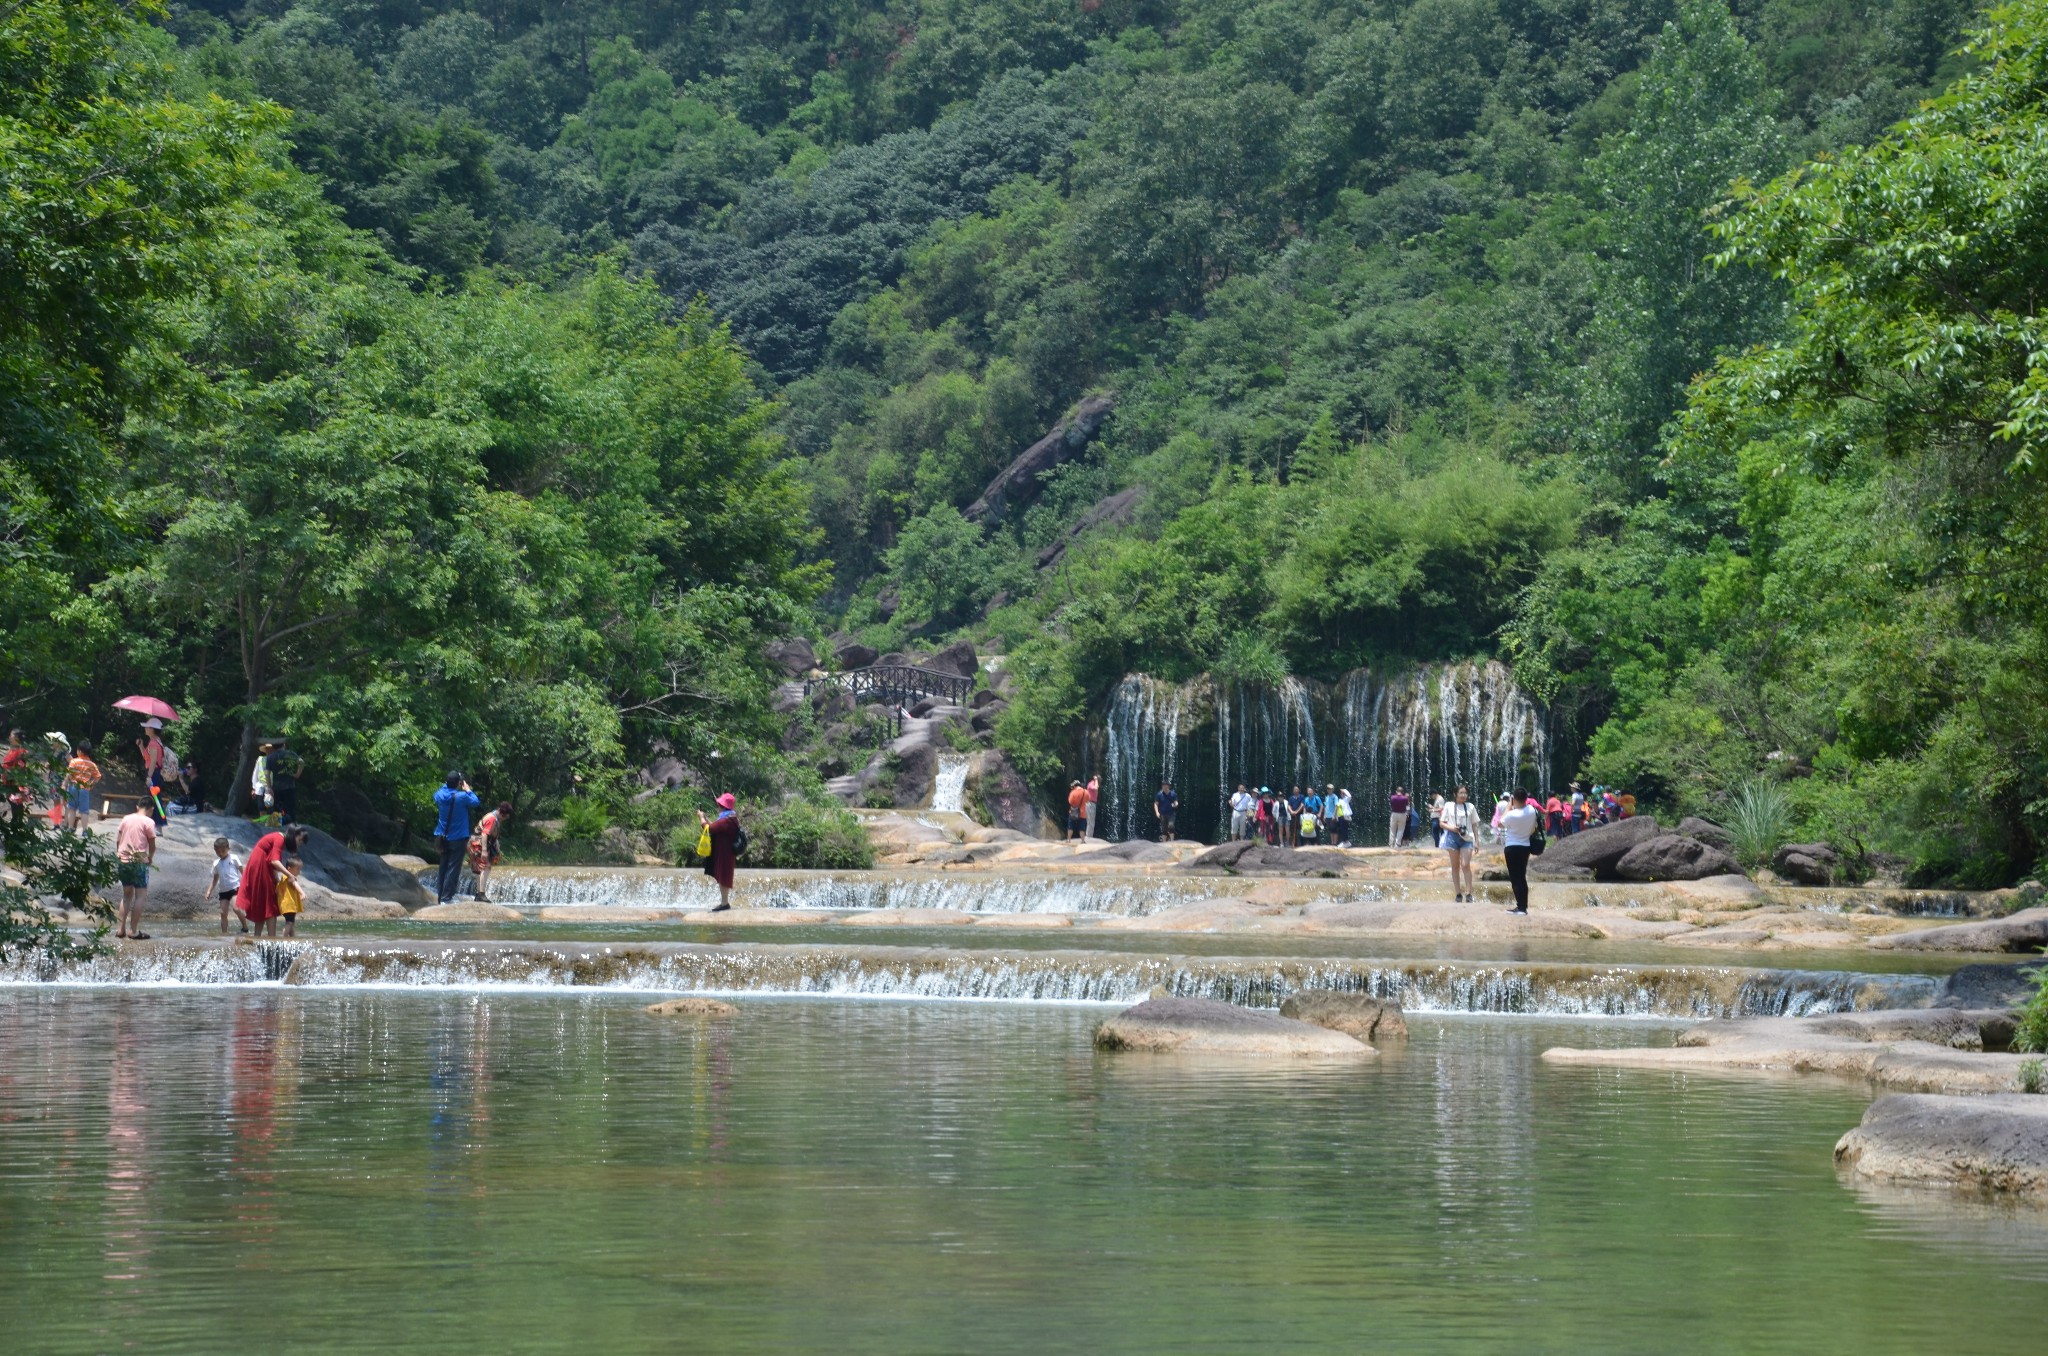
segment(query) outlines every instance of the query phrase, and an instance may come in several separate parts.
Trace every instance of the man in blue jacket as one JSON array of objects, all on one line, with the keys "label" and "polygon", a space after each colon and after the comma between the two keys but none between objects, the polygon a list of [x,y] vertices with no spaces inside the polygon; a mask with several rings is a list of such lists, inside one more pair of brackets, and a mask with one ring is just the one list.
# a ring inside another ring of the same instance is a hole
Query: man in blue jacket
[{"label": "man in blue jacket", "polygon": [[456,897],[471,835],[471,813],[481,807],[480,799],[459,772],[450,772],[443,788],[435,792],[434,799],[437,810],[436,841],[439,848],[437,887],[438,903],[447,904]]}]

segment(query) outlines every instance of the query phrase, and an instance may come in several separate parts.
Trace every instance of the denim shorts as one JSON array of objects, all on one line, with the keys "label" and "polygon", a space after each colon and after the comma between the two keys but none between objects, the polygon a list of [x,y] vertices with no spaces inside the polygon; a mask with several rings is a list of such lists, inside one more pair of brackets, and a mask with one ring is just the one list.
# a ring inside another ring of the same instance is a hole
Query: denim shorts
[{"label": "denim shorts", "polygon": [[150,865],[143,861],[123,861],[118,864],[118,879],[120,884],[139,889],[147,889],[149,885]]},{"label": "denim shorts", "polygon": [[87,787],[75,787],[70,790],[68,800],[70,810],[82,815],[90,814],[92,809],[92,789]]},{"label": "denim shorts", "polygon": [[1448,830],[1441,833],[1440,842],[1440,847],[1447,851],[1468,850],[1474,846],[1473,842],[1465,838],[1457,832]]}]

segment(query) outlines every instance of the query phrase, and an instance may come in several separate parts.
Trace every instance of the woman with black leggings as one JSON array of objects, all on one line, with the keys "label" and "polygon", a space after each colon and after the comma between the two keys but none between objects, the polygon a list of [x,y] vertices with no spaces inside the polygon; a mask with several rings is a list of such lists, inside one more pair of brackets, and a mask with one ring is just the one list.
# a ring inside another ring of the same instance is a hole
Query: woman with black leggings
[{"label": "woman with black leggings", "polygon": [[1509,807],[1501,816],[1501,824],[1505,861],[1516,906],[1508,912],[1527,915],[1529,895],[1527,872],[1531,849],[1531,837],[1538,827],[1540,815],[1525,790],[1518,788],[1511,793]]}]

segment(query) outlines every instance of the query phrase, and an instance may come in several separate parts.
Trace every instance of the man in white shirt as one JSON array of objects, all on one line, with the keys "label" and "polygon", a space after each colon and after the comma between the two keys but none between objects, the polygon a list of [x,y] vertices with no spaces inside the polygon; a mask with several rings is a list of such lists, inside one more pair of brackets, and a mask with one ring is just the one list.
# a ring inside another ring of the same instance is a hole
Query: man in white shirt
[{"label": "man in white shirt", "polygon": [[1540,812],[1525,790],[1517,788],[1509,796],[1509,807],[1501,816],[1500,825],[1504,845],[1503,850],[1515,903],[1510,914],[1527,915],[1529,894],[1526,869],[1532,852],[1532,839],[1540,824]]},{"label": "man in white shirt", "polygon": [[1234,841],[1241,840],[1247,837],[1247,827],[1249,812],[1256,799],[1248,792],[1245,784],[1240,783],[1228,802],[1231,813],[1229,838]]}]

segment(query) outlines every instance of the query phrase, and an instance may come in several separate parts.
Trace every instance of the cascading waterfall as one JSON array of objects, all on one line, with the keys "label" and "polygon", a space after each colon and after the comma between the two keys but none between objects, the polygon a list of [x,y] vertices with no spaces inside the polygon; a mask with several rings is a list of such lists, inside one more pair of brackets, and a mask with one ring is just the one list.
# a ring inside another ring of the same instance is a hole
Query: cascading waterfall
[{"label": "cascading waterfall", "polygon": [[[1186,685],[1173,685],[1135,674],[1122,680],[1112,697],[1107,727],[1105,784],[1102,791],[1106,809],[1098,815],[1098,833],[1106,837],[1129,838],[1149,835],[1150,807],[1160,780],[1173,780],[1179,787]],[[1188,788],[1181,787],[1183,801],[1189,800]]]},{"label": "cascading waterfall", "polygon": [[[1542,713],[1500,663],[1445,664],[1386,677],[1360,669],[1329,685],[1289,676],[1276,684],[1231,684],[1205,677],[1175,686],[1137,674],[1125,678],[1112,696],[1105,724],[1105,832],[1114,837],[1150,836],[1149,804],[1161,777],[1174,778],[1183,802],[1182,837],[1219,838],[1228,796],[1238,783],[1275,787],[1338,785],[1352,790],[1356,819],[1354,842],[1384,843],[1386,800],[1397,784],[1420,796],[1465,784],[1482,807],[1520,782],[1539,792],[1550,778],[1550,744]],[[1195,767],[1187,753],[1209,745],[1189,743],[1204,722],[1213,725],[1215,763]]]},{"label": "cascading waterfall", "polygon": [[503,943],[345,944],[288,940],[251,946],[163,943],[64,966],[0,965],[0,983],[453,987],[831,995],[853,997],[1131,1003],[1156,987],[1173,994],[1269,1008],[1302,989],[1331,989],[1397,1000],[1410,1012],[1667,1017],[1793,1016],[1923,1005],[1937,987],[1931,976],[1680,966],[1631,966],[1302,958],[1201,957],[1069,951],[982,951],[874,946],[634,945]]},{"label": "cascading waterfall", "polygon": [[970,761],[963,755],[951,753],[939,754],[930,809],[935,812],[964,813],[964,793]]}]

